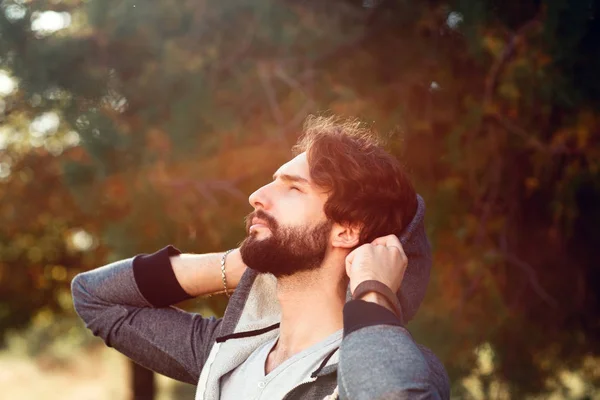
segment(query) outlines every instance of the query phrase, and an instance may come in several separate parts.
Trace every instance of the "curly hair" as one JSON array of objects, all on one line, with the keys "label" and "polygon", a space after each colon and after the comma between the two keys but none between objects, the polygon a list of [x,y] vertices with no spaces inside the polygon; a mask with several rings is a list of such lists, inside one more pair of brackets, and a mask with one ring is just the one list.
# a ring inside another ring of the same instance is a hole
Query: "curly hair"
[{"label": "curly hair", "polygon": [[413,218],[417,208],[417,197],[413,186],[397,159],[385,150],[382,141],[373,130],[366,127],[356,119],[344,119],[337,117],[309,116],[305,122],[302,135],[292,150],[295,156],[306,151],[311,179],[320,187],[325,189],[329,196],[324,206],[324,212],[330,220],[339,223],[362,225],[359,240],[359,245],[370,242],[378,237],[393,234],[399,235]]}]

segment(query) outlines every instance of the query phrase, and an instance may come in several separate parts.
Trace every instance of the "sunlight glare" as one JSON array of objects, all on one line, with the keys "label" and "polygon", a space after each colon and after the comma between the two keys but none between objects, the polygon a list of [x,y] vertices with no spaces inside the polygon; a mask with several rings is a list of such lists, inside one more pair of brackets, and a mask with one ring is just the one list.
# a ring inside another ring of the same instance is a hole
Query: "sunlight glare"
[{"label": "sunlight glare", "polygon": [[31,29],[39,34],[46,35],[69,27],[71,23],[71,15],[66,12],[45,11],[40,13],[35,13],[32,18]]},{"label": "sunlight glare", "polygon": [[83,229],[79,229],[72,234],[70,239],[72,244],[77,250],[84,251],[90,250],[94,246],[94,241],[93,236],[84,230]]},{"label": "sunlight glare", "polygon": [[30,125],[30,131],[31,135],[38,138],[53,134],[57,131],[60,124],[60,119],[58,115],[54,112],[47,112],[33,119]]},{"label": "sunlight glare", "polygon": [[17,88],[17,84],[13,78],[8,74],[4,71],[0,70],[0,96],[6,96],[12,93]]}]

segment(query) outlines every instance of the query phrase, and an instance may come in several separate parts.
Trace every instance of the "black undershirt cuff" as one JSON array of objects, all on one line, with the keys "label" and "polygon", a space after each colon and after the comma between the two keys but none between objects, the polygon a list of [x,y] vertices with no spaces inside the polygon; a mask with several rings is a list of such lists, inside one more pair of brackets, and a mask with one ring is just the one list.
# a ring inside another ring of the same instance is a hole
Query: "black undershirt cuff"
[{"label": "black undershirt cuff", "polygon": [[363,300],[357,299],[349,301],[344,305],[343,312],[344,337],[357,330],[365,327],[377,325],[387,325],[402,326],[400,319],[391,311],[381,305]]},{"label": "black undershirt cuff", "polygon": [[143,254],[136,256],[133,260],[133,270],[134,278],[139,290],[143,296],[149,303],[155,307],[165,307],[186,300],[193,298],[181,286],[177,280],[170,261],[170,257],[182,254],[175,246],[169,245],[154,253],[149,255]]}]

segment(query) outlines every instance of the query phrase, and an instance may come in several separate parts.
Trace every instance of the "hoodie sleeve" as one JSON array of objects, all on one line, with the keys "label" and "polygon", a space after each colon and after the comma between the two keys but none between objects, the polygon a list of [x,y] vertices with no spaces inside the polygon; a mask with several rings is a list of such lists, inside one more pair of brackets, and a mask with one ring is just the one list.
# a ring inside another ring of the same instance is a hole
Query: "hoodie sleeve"
[{"label": "hoodie sleeve", "polygon": [[344,306],[344,337],[340,350],[340,359],[338,367],[338,383],[341,399],[362,399],[366,400],[403,399],[449,399],[449,381],[444,367],[431,351],[415,343],[407,330],[401,326],[401,322],[392,312],[377,304],[359,300],[352,300]]},{"label": "hoodie sleeve", "polygon": [[176,248],[169,246],[151,255],[143,255],[115,262],[87,272],[79,274],[73,279],[71,286],[75,310],[95,336],[101,337],[108,347],[113,347],[139,364],[149,369],[177,380],[193,384],[197,383],[202,367],[214,342],[221,319],[203,317],[196,313],[192,313],[170,306],[190,297],[179,285],[173,272],[169,257],[180,253]]}]

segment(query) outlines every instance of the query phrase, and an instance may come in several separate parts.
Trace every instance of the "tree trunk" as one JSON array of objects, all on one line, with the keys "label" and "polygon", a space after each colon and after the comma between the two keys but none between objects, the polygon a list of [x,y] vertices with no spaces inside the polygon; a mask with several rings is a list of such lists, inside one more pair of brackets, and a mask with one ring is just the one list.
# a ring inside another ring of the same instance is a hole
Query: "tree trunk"
[{"label": "tree trunk", "polygon": [[151,371],[131,361],[130,360],[131,368],[132,400],[154,400],[155,396],[155,392],[154,373]]}]

